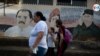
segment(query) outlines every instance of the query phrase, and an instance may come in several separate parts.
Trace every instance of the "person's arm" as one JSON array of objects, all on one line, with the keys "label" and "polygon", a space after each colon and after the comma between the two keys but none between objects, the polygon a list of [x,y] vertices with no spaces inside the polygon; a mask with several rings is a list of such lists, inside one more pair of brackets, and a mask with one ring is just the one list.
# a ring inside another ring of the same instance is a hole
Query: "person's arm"
[{"label": "person's arm", "polygon": [[35,32],[36,30],[37,34],[36,39],[33,46],[33,49],[37,47],[42,39],[45,31],[46,31],[46,25],[41,22],[36,26]]},{"label": "person's arm", "polygon": [[58,34],[58,32],[56,32],[55,37],[55,44],[58,44],[59,39]]},{"label": "person's arm", "polygon": [[38,34],[37,38],[36,36],[35,44],[33,45],[33,49],[37,47],[43,37],[44,33],[45,32],[40,31]]},{"label": "person's arm", "polygon": [[60,33],[60,45],[61,45],[64,39],[63,33]]},{"label": "person's arm", "polygon": [[60,29],[60,43],[59,44],[61,45],[64,39],[63,33],[63,29],[61,27]]}]

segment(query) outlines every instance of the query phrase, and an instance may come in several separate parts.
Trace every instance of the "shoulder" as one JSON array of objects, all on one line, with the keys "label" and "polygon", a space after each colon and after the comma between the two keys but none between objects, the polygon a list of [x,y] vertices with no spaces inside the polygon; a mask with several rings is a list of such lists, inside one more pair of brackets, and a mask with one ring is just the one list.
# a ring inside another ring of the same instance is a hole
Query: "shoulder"
[{"label": "shoulder", "polygon": [[46,22],[44,21],[39,21],[38,24],[46,24]]},{"label": "shoulder", "polygon": [[4,35],[5,33],[5,36],[9,36],[7,35],[11,34],[17,30],[19,28],[16,26],[14,26],[9,28],[5,31]]},{"label": "shoulder", "polygon": [[18,29],[18,26],[14,26],[9,28],[5,31],[10,31]]},{"label": "shoulder", "polygon": [[46,22],[44,21],[40,21],[35,25],[40,26],[47,26]]},{"label": "shoulder", "polygon": [[62,33],[64,32],[65,28],[66,27],[62,26],[59,28],[59,32]]},{"label": "shoulder", "polygon": [[34,28],[31,26],[26,27],[31,30],[32,29]]},{"label": "shoulder", "polygon": [[64,30],[65,28],[65,26],[61,26],[59,29],[60,30]]},{"label": "shoulder", "polygon": [[78,26],[74,27],[74,30],[77,30],[82,29],[83,26],[81,25],[76,25]]},{"label": "shoulder", "polygon": [[93,26],[100,29],[100,28],[96,23],[92,23],[92,27]]}]

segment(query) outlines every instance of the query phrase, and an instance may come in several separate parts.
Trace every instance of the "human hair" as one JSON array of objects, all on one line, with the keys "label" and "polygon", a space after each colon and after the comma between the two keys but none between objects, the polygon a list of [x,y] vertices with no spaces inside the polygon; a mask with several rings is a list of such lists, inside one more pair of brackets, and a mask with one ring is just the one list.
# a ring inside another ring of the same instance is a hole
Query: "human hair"
[{"label": "human hair", "polygon": [[22,12],[26,11],[29,12],[29,16],[32,20],[33,19],[32,12],[30,10],[26,9],[22,9],[18,10],[18,11],[16,15],[17,18],[19,12],[22,11]]},{"label": "human hair", "polygon": [[87,14],[92,15],[94,15],[94,11],[90,9],[85,9],[83,15]]},{"label": "human hair", "polygon": [[57,26],[58,25],[62,25],[62,21],[59,19],[57,20],[56,21]]},{"label": "human hair", "polygon": [[35,15],[40,17],[40,20],[46,21],[46,19],[43,15],[42,12],[38,11],[34,13],[36,14]]},{"label": "human hair", "polygon": [[54,34],[55,30],[54,27],[50,27],[50,28],[53,32]]}]

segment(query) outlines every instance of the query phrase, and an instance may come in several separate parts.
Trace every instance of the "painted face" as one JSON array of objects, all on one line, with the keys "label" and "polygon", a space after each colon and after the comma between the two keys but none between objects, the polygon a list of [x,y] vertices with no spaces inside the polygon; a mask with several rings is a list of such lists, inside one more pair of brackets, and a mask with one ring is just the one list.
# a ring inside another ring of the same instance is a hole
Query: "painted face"
[{"label": "painted face", "polygon": [[59,16],[53,16],[51,19],[50,25],[51,27],[55,27],[56,25],[56,20],[59,19]]},{"label": "painted face", "polygon": [[92,20],[93,16],[88,14],[83,15],[83,18],[82,19],[84,23],[88,23],[87,24],[92,22]]},{"label": "painted face", "polygon": [[17,16],[17,24],[21,27],[28,26],[30,22],[31,21],[29,16],[29,12],[25,11],[20,11]]}]

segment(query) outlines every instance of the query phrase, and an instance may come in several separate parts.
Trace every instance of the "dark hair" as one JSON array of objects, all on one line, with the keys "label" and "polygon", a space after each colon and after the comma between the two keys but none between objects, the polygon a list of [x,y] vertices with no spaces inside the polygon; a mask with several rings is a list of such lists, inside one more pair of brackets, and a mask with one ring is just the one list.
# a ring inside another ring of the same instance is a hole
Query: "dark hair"
[{"label": "dark hair", "polygon": [[35,12],[36,17],[37,16],[40,16],[40,19],[44,21],[46,21],[46,18],[43,16],[42,12],[39,11]]},{"label": "dark hair", "polygon": [[59,19],[57,20],[56,21],[57,26],[58,25],[62,25],[62,21]]},{"label": "dark hair", "polygon": [[85,9],[83,15],[87,14],[92,15],[94,14],[94,11],[90,9]]},{"label": "dark hair", "polygon": [[17,12],[16,16],[16,18],[18,14],[21,10],[22,12],[25,11],[29,12],[29,16],[32,20],[33,19],[32,14],[32,12],[30,10],[26,9],[21,9]]},{"label": "dark hair", "polygon": [[55,31],[56,30],[52,27],[49,28],[53,31],[54,34]]}]

